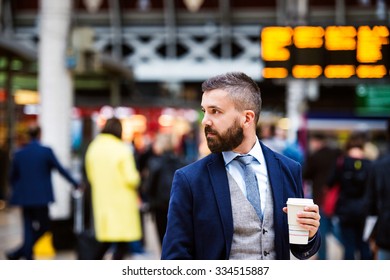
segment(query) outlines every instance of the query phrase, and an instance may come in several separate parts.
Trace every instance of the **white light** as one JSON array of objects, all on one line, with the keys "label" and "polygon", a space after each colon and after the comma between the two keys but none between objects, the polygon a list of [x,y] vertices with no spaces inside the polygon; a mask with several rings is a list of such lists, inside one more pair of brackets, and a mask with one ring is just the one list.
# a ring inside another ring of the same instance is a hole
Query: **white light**
[{"label": "white light", "polygon": [[128,117],[134,114],[134,110],[132,108],[126,107],[118,107],[114,109],[114,114],[116,118],[121,119]]},{"label": "white light", "polygon": [[114,109],[110,106],[103,106],[100,110],[101,117],[102,115],[105,119],[109,119],[113,117],[114,117]]},{"label": "white light", "polygon": [[187,8],[190,12],[197,12],[200,8],[204,1],[205,0],[183,0],[183,1]]},{"label": "white light", "polygon": [[163,127],[169,127],[173,125],[174,121],[174,117],[171,115],[161,115],[158,120],[159,125]]},{"label": "white light", "polygon": [[184,116],[189,122],[196,122],[199,118],[199,113],[195,110],[190,109],[190,110],[185,111]]},{"label": "white light", "polygon": [[38,115],[40,110],[40,106],[38,105],[32,104],[28,104],[30,105],[25,105],[23,109],[24,114],[27,115]]},{"label": "white light", "polygon": [[143,11],[147,11],[150,10],[150,5],[151,7],[150,0],[138,0],[137,2],[137,6],[139,10]]},{"label": "white light", "polygon": [[96,13],[101,5],[103,1],[104,0],[83,0],[84,4],[86,7],[88,12],[92,13]]}]

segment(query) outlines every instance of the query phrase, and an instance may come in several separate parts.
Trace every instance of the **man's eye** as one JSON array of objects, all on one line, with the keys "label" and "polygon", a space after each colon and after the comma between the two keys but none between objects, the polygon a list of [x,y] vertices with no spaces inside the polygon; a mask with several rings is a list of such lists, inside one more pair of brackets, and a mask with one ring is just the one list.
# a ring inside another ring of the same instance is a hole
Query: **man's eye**
[{"label": "man's eye", "polygon": [[214,109],[211,110],[212,114],[217,114],[220,112],[218,110]]}]

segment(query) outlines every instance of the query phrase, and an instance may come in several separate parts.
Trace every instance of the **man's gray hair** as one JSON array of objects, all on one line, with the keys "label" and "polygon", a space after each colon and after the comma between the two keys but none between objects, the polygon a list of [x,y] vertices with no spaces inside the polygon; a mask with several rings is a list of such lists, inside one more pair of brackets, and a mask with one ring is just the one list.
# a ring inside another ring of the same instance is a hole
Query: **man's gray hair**
[{"label": "man's gray hair", "polygon": [[257,123],[259,119],[261,110],[262,102],[260,89],[256,82],[251,78],[245,74],[241,72],[231,72],[221,75],[215,76],[207,80],[202,83],[202,90],[203,92],[212,90],[217,89],[221,89],[227,92],[232,99],[234,103],[236,109],[240,111],[246,110],[250,110],[254,111],[255,115],[255,123]]}]

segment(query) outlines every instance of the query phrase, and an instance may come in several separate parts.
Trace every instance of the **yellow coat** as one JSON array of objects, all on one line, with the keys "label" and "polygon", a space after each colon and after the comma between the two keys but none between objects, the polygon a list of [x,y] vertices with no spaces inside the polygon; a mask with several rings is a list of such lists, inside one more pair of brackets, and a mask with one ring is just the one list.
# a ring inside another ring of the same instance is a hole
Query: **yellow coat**
[{"label": "yellow coat", "polygon": [[109,134],[99,134],[91,143],[87,150],[85,160],[87,177],[91,185],[93,211],[96,236],[97,240],[107,242],[124,242],[140,240],[142,236],[141,223],[139,208],[138,194],[137,190],[140,180],[140,176],[136,167],[134,157],[129,147],[119,139]]}]

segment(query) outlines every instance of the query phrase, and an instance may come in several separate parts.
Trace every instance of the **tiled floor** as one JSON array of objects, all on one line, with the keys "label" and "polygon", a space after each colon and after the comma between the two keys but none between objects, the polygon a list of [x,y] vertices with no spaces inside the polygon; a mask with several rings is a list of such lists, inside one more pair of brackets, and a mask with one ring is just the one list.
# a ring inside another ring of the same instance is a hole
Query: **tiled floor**
[{"label": "tiled floor", "polygon": [[4,252],[16,246],[20,243],[21,239],[21,231],[20,216],[19,209],[10,209],[6,208],[0,211],[0,259],[5,259]]}]

